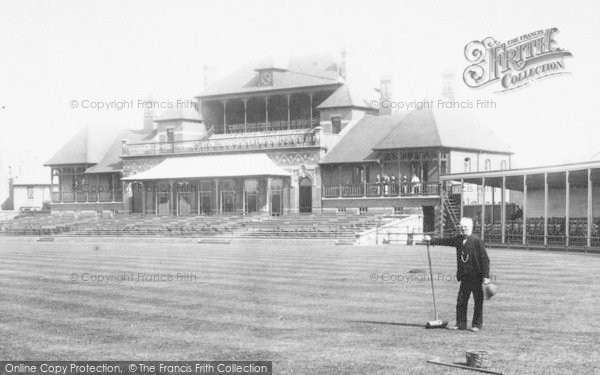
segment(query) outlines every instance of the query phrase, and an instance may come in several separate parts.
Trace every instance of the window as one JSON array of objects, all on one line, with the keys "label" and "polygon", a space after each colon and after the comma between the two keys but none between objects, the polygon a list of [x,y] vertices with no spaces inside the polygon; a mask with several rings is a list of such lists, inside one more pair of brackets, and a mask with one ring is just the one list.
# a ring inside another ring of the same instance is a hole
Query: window
[{"label": "window", "polygon": [[507,164],[506,160],[502,160],[500,165],[500,169],[502,170],[506,170],[507,168]]},{"label": "window", "polygon": [[28,186],[27,189],[27,199],[34,199],[34,187]]},{"label": "window", "polygon": [[258,181],[254,179],[250,179],[252,180],[245,180],[244,183],[244,190],[247,192],[257,192],[258,190]]},{"label": "window", "polygon": [[341,117],[339,116],[333,116],[335,117],[331,117],[332,129],[332,133],[335,134],[339,134],[341,130]]},{"label": "window", "polygon": [[204,180],[206,181],[202,181],[199,183],[200,187],[200,191],[207,192],[212,192],[212,181],[208,181]]},{"label": "window", "polygon": [[167,142],[172,143],[174,142],[174,129],[170,128],[166,129],[167,138]]},{"label": "window", "polygon": [[272,179],[271,182],[270,186],[271,190],[282,190],[283,188],[283,180],[281,179]]},{"label": "window", "polygon": [[485,171],[490,171],[491,169],[491,161],[490,159],[486,159],[485,162],[485,166],[484,164]]},{"label": "window", "polygon": [[464,172],[471,172],[471,159],[467,157],[467,158],[464,159]]},{"label": "window", "polygon": [[225,179],[220,181],[220,190],[223,191],[235,191],[235,181],[232,179]]}]

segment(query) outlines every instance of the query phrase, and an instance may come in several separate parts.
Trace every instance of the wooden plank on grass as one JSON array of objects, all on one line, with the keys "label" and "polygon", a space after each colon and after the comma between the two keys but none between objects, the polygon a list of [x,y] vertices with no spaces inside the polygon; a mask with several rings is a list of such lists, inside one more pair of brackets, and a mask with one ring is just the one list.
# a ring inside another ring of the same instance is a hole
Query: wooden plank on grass
[{"label": "wooden plank on grass", "polygon": [[436,357],[436,359],[432,359],[427,361],[428,363],[446,366],[459,368],[487,373],[491,374],[502,375],[502,372],[480,368],[463,365],[458,364],[454,363],[443,362],[439,361]]}]

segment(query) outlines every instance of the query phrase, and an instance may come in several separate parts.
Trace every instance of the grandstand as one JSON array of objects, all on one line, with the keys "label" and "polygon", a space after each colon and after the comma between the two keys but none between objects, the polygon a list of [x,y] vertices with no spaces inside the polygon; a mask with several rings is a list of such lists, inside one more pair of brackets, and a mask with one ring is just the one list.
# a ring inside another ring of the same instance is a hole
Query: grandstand
[{"label": "grandstand", "polygon": [[[446,200],[444,228],[446,232],[456,231],[455,222],[467,212],[467,207],[463,205],[462,193],[466,184],[476,185],[479,196],[479,205],[468,211],[475,221],[475,233],[479,234],[486,242],[501,246],[513,246],[555,248],[592,249],[600,247],[600,219],[593,214],[600,209],[600,200],[595,193],[600,187],[599,173],[600,161],[587,162],[501,171],[451,174],[445,175],[441,179],[447,188],[446,193],[452,200]],[[500,205],[492,204],[497,199],[489,196],[495,191],[499,192]],[[507,210],[509,195],[512,213]]]}]

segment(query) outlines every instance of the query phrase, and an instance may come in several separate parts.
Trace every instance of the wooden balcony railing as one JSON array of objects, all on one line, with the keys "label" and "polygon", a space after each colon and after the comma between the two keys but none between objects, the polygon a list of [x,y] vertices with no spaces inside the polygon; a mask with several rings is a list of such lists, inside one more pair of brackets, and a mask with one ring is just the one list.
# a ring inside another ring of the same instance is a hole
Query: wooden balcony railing
[{"label": "wooden balcony railing", "polygon": [[319,120],[301,119],[296,120],[286,121],[276,121],[255,123],[239,124],[228,124],[226,128],[227,129],[226,133],[233,133],[256,132],[275,131],[290,130],[309,129],[319,124]]},{"label": "wooden balcony railing", "polygon": [[422,183],[391,184],[389,183],[371,183],[356,185],[323,185],[323,197],[395,197],[418,196],[432,196],[439,195],[440,191],[440,185],[436,182],[426,182]]},{"label": "wooden balcony railing", "polygon": [[297,132],[284,134],[236,136],[172,142],[125,144],[123,146],[123,156],[136,156],[170,154],[201,153],[206,153],[224,151],[239,151],[282,148],[291,148],[315,146],[319,145],[319,140],[315,133],[311,131],[309,132]]},{"label": "wooden balcony railing", "polygon": [[122,201],[122,193],[120,189],[115,189],[114,193],[109,191],[110,192],[103,192],[99,193],[93,192],[52,192],[52,203],[84,203],[107,202],[118,202]]}]

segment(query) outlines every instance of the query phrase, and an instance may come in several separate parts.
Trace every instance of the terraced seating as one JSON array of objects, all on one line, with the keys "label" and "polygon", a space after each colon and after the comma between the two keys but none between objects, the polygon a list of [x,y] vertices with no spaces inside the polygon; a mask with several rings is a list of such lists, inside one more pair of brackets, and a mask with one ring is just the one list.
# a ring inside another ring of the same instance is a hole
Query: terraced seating
[{"label": "terraced seating", "polygon": [[236,232],[238,235],[242,235],[250,237],[278,237],[301,238],[355,238],[356,234],[375,226],[379,220],[378,216],[370,215],[356,215],[348,214],[322,215],[311,214],[307,215],[292,215],[269,218],[265,220],[260,220],[242,224],[245,230]]},{"label": "terraced seating", "polygon": [[165,217],[137,215],[133,214],[110,217],[95,216],[79,217],[72,215],[55,216],[51,215],[19,218],[2,222],[0,233],[4,234],[23,235],[117,236],[159,236],[196,237],[223,236],[240,237],[324,238],[354,238],[357,233],[375,227],[380,220],[378,216],[370,215],[335,214],[327,215],[307,214],[298,214],[275,217],[263,216],[207,216]]},{"label": "terraced seating", "polygon": [[95,221],[97,217],[85,217],[77,218],[73,215],[58,216],[44,215],[37,215],[22,217],[18,216],[13,219],[0,222],[0,234],[25,235],[53,235],[72,231],[87,223]]},{"label": "terraced seating", "polygon": [[108,236],[179,236],[190,237],[223,235],[231,232],[239,227],[239,222],[246,219],[240,216],[205,216],[183,217],[127,216],[122,218],[112,219],[103,219],[93,225],[85,225],[72,234],[77,235],[97,236],[101,235]]}]

